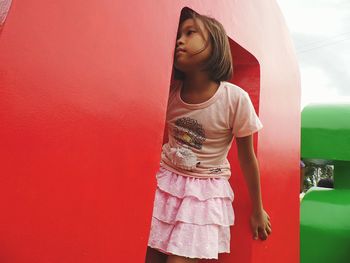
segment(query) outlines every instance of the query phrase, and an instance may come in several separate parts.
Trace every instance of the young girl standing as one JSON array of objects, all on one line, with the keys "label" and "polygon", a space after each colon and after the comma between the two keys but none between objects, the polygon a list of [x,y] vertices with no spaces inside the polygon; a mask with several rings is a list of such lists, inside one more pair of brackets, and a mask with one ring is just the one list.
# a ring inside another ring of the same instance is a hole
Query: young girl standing
[{"label": "young girl standing", "polygon": [[258,238],[265,240],[271,232],[271,225],[269,217],[263,208],[261,196],[258,164],[253,147],[253,134],[263,127],[256,114],[248,94],[243,89],[227,81],[232,77],[232,60],[227,35],[222,25],[214,19],[206,16],[200,15],[189,9],[184,9],[181,15],[174,57],[175,78],[179,81],[170,90],[167,113],[168,142],[163,145],[160,168],[156,176],[157,182],[150,233],[146,258],[146,263],[194,263],[203,258],[218,259],[218,253],[230,253],[230,226],[234,224],[234,214],[232,204],[234,193],[228,181],[231,174],[230,165],[226,157],[235,137],[239,160],[249,191],[253,207],[251,218],[251,225],[254,239]]}]

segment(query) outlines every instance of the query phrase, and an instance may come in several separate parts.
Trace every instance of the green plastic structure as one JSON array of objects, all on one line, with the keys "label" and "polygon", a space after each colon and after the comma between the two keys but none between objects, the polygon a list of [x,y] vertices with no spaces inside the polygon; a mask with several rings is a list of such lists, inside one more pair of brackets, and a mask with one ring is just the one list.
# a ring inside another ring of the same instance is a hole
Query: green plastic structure
[{"label": "green plastic structure", "polygon": [[300,235],[301,245],[300,251],[301,263],[350,263],[350,103],[348,104],[312,104],[304,108],[302,112],[301,137],[301,154],[302,158],[330,160],[334,165],[334,189],[330,189],[315,187],[310,189],[305,195],[301,203]]}]

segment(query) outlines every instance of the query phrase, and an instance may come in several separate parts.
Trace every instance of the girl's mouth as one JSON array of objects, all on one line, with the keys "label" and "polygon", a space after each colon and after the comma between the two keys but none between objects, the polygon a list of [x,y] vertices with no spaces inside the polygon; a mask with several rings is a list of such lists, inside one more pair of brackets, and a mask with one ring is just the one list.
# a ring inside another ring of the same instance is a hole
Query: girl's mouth
[{"label": "girl's mouth", "polygon": [[176,50],[176,55],[179,55],[184,53],[186,52],[182,50],[178,50],[177,52]]},{"label": "girl's mouth", "polygon": [[176,49],[176,53],[182,52],[186,52],[185,49],[181,48],[177,48],[179,49]]}]

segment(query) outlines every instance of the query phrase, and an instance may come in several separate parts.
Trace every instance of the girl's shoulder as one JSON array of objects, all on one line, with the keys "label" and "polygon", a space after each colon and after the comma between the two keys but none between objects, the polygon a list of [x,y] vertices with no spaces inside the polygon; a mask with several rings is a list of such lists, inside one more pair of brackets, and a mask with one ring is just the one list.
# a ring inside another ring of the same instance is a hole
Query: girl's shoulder
[{"label": "girl's shoulder", "polygon": [[249,97],[248,93],[242,88],[239,86],[230,82],[224,81],[222,81],[223,88],[227,96],[229,101],[232,103],[232,102],[236,102],[242,98],[243,96],[243,98],[248,96]]},{"label": "girl's shoulder", "polygon": [[179,88],[181,84],[181,81],[175,80],[174,80],[170,83],[169,94],[169,101],[173,99],[172,98],[176,95],[176,93]]},{"label": "girl's shoulder", "polygon": [[224,88],[230,92],[234,94],[243,94],[247,92],[244,89],[237,85],[227,81],[222,81]]},{"label": "girl's shoulder", "polygon": [[182,82],[178,80],[172,80],[170,84],[170,88],[169,93],[171,93],[175,91],[180,86]]}]

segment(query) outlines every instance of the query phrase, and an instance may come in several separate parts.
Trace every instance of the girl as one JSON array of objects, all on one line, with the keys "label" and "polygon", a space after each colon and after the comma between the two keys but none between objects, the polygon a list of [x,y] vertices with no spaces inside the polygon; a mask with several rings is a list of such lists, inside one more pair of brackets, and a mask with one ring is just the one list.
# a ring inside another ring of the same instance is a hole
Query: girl
[{"label": "girl", "polygon": [[271,232],[269,217],[263,208],[260,189],[259,170],[253,147],[253,134],[263,127],[255,112],[248,94],[241,88],[228,82],[232,75],[232,62],[227,35],[222,25],[212,18],[198,14],[188,8],[182,10],[174,57],[175,79],[179,80],[170,90],[167,113],[168,142],[163,145],[160,168],[156,176],[157,182],[150,233],[146,258],[146,263],[196,263],[200,258],[217,259],[219,253],[230,253],[230,226],[234,224],[233,199],[233,191],[228,181],[231,174],[230,165],[226,157],[235,136],[236,138],[239,161],[248,186],[253,208],[251,219],[253,238],[265,240]]}]

